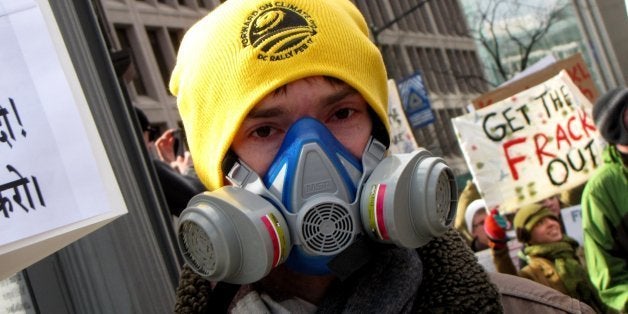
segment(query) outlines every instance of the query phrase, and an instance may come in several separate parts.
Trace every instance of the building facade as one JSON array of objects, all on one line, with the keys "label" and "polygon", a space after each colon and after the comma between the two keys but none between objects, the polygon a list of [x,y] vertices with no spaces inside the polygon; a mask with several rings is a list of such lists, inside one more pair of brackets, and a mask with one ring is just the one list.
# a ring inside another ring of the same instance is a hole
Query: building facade
[{"label": "building facade", "polygon": [[592,71],[598,74],[600,88],[602,92],[618,86],[626,86],[628,82],[628,58],[624,57],[628,54],[628,32],[624,31],[628,29],[628,2],[624,0],[571,0],[580,31],[587,50]]},{"label": "building facade", "polygon": [[[382,50],[390,78],[399,81],[417,72],[422,75],[435,118],[434,122],[413,132],[419,145],[446,159],[457,175],[463,175],[468,172],[458,146],[450,118],[466,113],[465,107],[471,100],[487,90],[483,75],[483,68],[477,55],[474,40],[469,37],[462,10],[456,0],[421,1],[409,0],[388,1],[372,0],[353,0],[365,17],[370,26],[373,39]],[[167,90],[169,74],[175,63],[177,48],[185,30],[219,4],[219,0],[100,0],[99,5],[112,50],[126,49],[131,52],[136,76],[127,87],[133,104],[143,109],[147,114],[151,122],[161,129],[181,127],[174,97]]]},{"label": "building facade", "polygon": [[462,176],[468,173],[463,157],[458,145],[450,119],[466,113],[466,107],[472,99],[487,91],[488,87],[484,79],[483,68],[479,60],[475,43],[470,37],[461,7],[456,0],[420,1],[407,0],[391,1],[365,0],[356,0],[355,3],[365,16],[370,26],[374,41],[381,49],[386,63],[389,77],[398,82],[418,72],[422,75],[435,118],[433,123],[419,129],[414,129],[414,134],[418,144],[443,157],[454,170],[457,176]]}]

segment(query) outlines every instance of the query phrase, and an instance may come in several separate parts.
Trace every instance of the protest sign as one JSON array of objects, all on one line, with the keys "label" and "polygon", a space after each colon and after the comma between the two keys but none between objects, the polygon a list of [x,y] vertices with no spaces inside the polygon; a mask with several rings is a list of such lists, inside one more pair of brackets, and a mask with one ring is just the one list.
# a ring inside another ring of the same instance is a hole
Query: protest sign
[{"label": "protest sign", "polygon": [[423,80],[419,72],[418,72],[403,80],[398,84],[400,99],[411,126],[415,129],[421,128],[435,122],[435,116],[431,109],[430,103]]},{"label": "protest sign", "polygon": [[580,204],[573,206],[561,209],[561,216],[565,230],[565,234],[576,240],[580,245],[580,246],[584,246],[583,234],[582,221],[582,209]]},{"label": "protest sign", "polygon": [[543,68],[497,88],[478,97],[472,101],[473,106],[477,109],[488,106],[529,88],[537,85],[556,75],[562,70],[566,70],[572,80],[579,89],[590,102],[594,103],[599,95],[599,92],[587,67],[581,54],[577,53],[565,59],[556,62]]},{"label": "protest sign", "polygon": [[388,115],[391,135],[390,138],[391,141],[389,149],[392,153],[409,153],[419,148],[418,147],[415,138],[408,122],[406,116],[402,107],[396,84],[394,80],[390,79],[388,82]]},{"label": "protest sign", "polygon": [[508,213],[523,205],[538,201],[585,182],[596,167],[600,165],[602,140],[594,124],[591,114],[592,104],[580,91],[570,78],[566,71],[561,71],[558,75],[542,83],[492,105],[459,117],[452,119],[463,154],[480,192],[489,207],[500,206],[500,211]]},{"label": "protest sign", "polygon": [[0,63],[4,72],[0,80],[0,192],[0,279],[10,276],[101,226],[126,212],[126,207],[66,48],[47,1],[21,0],[0,0],[0,38],[4,45],[0,54]]},{"label": "protest sign", "polygon": [[[493,253],[491,249],[487,249],[473,253],[478,259],[478,263],[484,268],[486,272],[497,272],[496,266],[493,260]],[[524,245],[515,238],[507,242],[509,256],[513,264],[516,269],[520,269],[519,253]]]}]

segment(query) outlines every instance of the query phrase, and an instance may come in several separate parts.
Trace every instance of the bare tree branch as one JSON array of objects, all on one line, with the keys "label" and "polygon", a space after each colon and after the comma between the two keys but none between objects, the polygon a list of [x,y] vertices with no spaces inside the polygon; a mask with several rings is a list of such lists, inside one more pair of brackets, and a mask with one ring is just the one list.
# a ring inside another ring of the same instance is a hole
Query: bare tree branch
[{"label": "bare tree branch", "polygon": [[[505,81],[529,66],[531,55],[554,25],[565,17],[565,13],[568,3],[563,1],[552,7],[534,7],[526,2],[502,0],[490,0],[486,2],[475,2],[475,12],[470,17],[470,31],[472,36],[490,57],[492,63],[485,65],[497,74],[501,80]],[[524,11],[533,12],[526,16],[519,16]],[[511,62],[516,57],[517,63]],[[485,3],[484,7],[481,3]]]}]

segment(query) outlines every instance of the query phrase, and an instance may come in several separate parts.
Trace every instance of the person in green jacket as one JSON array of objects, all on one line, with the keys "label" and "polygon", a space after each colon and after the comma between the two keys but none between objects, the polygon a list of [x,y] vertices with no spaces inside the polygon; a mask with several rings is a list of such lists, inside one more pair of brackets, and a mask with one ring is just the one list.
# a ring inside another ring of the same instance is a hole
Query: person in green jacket
[{"label": "person in green jacket", "polygon": [[593,109],[593,116],[596,126],[609,145],[604,150],[602,155],[603,163],[595,172],[587,183],[583,192],[582,201],[582,212],[585,254],[589,277],[598,290],[603,301],[611,307],[624,312],[628,312],[628,132],[628,88],[623,87],[612,90],[603,95],[596,103]]}]

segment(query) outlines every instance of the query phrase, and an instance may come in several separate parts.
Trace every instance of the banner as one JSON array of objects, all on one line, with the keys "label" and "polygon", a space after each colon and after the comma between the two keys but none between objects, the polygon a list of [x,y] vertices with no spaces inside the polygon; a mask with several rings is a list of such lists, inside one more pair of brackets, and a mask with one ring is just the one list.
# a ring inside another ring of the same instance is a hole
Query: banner
[{"label": "banner", "polygon": [[404,113],[396,85],[394,80],[390,79],[388,81],[388,117],[391,130],[390,131],[390,139],[391,141],[389,149],[391,153],[409,153],[418,149],[418,145]]},{"label": "banner", "polygon": [[561,71],[558,75],[540,84],[492,105],[459,117],[452,119],[463,154],[480,192],[489,207],[500,206],[500,211],[504,213],[512,212],[520,206],[538,201],[585,182],[601,161],[602,140],[594,124],[591,114],[592,105],[573,82],[566,71]]},{"label": "banner", "polygon": [[4,45],[0,53],[0,64],[4,72],[0,79],[0,179],[0,279],[10,276],[110,221],[126,212],[126,207],[69,56],[47,1],[19,0],[0,0],[0,38]]},{"label": "banner", "polygon": [[426,126],[434,122],[435,118],[431,108],[428,96],[421,76],[419,72],[418,72],[399,83],[399,92],[402,104],[411,126],[416,129]]}]

